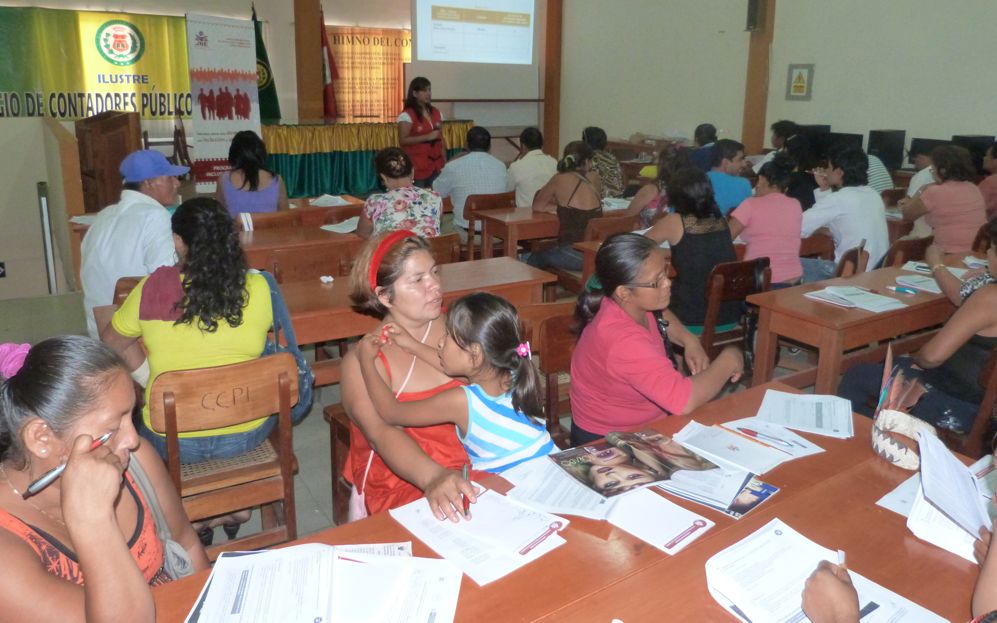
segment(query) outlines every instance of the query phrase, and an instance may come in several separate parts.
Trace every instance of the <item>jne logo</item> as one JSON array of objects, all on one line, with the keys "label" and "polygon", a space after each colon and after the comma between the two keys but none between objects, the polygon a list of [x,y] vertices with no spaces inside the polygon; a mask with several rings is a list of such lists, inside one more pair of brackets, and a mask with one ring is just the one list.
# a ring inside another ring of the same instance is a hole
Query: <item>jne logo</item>
[{"label": "jne logo", "polygon": [[105,60],[117,66],[126,66],[134,64],[141,58],[145,50],[145,44],[143,36],[137,27],[127,21],[119,20],[107,21],[96,30],[95,43],[98,51]]}]

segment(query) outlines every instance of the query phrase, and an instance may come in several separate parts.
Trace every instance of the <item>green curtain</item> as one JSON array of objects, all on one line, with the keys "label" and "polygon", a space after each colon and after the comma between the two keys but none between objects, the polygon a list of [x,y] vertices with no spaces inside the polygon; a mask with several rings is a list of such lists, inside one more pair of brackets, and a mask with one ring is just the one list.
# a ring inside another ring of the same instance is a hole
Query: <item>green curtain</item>
[{"label": "green curtain", "polygon": [[[268,162],[270,168],[283,178],[289,198],[313,197],[325,194],[350,194],[361,198],[374,191],[379,190],[379,181],[373,167],[373,159],[375,151],[340,151],[294,155],[286,154],[270,154]],[[447,158],[451,158],[461,151],[461,147],[447,150]]]}]

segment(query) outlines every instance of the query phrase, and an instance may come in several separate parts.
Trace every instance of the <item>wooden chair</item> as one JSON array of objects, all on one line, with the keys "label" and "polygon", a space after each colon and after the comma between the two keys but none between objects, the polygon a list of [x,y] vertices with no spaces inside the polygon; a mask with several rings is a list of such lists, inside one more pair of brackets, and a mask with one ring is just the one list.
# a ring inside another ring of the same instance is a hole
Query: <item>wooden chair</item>
[{"label": "wooden chair", "polygon": [[540,372],[546,383],[546,388],[544,404],[547,428],[555,442],[561,447],[569,446],[570,431],[560,425],[561,390],[559,383],[559,375],[570,371],[570,364],[576,342],[576,336],[574,332],[576,321],[573,313],[554,315],[544,318],[539,324],[538,342],[540,347],[532,349],[539,354],[539,362]]},{"label": "wooden chair", "polygon": [[[192,146],[188,144],[185,129],[182,119],[178,111],[174,119],[173,150],[173,155],[167,159],[175,164],[185,166],[189,168],[193,167],[192,161],[189,154],[189,148]],[[188,177],[189,173],[179,177]]]},{"label": "wooden chair", "polygon": [[881,191],[881,196],[886,206],[896,206],[900,200],[906,198],[907,194],[907,188],[892,188]]},{"label": "wooden chair", "polygon": [[287,211],[262,213],[246,213],[252,227],[247,227],[247,224],[241,216],[235,218],[234,220],[237,231],[267,229],[291,227],[298,227],[302,225],[300,214],[294,210]]},{"label": "wooden chair", "polygon": [[438,264],[444,264],[455,263],[461,261],[460,243],[458,234],[455,232],[425,239],[430,245],[432,253]]},{"label": "wooden chair", "polygon": [[864,249],[865,241],[863,240],[858,246],[846,251],[838,262],[835,272],[835,277],[849,277],[866,271],[869,258],[869,253]]},{"label": "wooden chair", "polygon": [[[191,522],[261,505],[262,531],[207,548],[208,554],[213,561],[221,551],[256,549],[297,539],[293,475],[294,463],[290,412],[298,397],[297,385],[298,377],[294,358],[288,353],[280,353],[242,363],[226,366],[162,373],[153,383],[150,396],[150,419],[153,430],[166,431],[167,467]],[[178,437],[180,433],[225,427],[268,416],[278,413],[278,423],[271,436],[255,449],[233,458],[211,460],[193,464],[180,464]]]},{"label": "wooden chair", "polygon": [[347,523],[349,502],[351,487],[344,477],[344,468],[350,445],[350,420],[341,402],[324,407],[323,416],[330,428],[330,466],[332,479],[331,483],[332,519],[335,526]]},{"label": "wooden chair", "polygon": [[989,227],[989,223],[986,223],[980,227],[974,239],[972,246],[972,250],[977,253],[986,253],[990,247]]},{"label": "wooden chair", "polygon": [[122,277],[117,280],[115,287],[113,299],[113,304],[119,307],[123,304],[131,292],[138,284],[141,281],[142,277],[135,276],[133,277]]},{"label": "wooden chair", "polygon": [[991,445],[996,421],[994,409],[997,398],[997,349],[995,349],[981,371],[978,382],[984,389],[984,395],[971,430],[965,436],[939,428],[940,436],[950,449],[976,459],[991,451]]},{"label": "wooden chair", "polygon": [[[501,193],[468,195],[463,212],[464,217],[468,222],[468,242],[466,247],[465,256],[469,261],[475,259],[475,237],[477,226],[477,213],[481,211],[506,208],[511,209],[516,209],[515,191]],[[500,251],[504,246],[504,242],[494,248],[495,255],[501,255]],[[511,253],[516,252],[512,249]]]},{"label": "wooden chair", "polygon": [[[594,218],[587,223],[583,238],[584,242],[601,241],[616,233],[632,232],[640,226],[636,216],[622,215],[624,216],[606,216]],[[558,278],[558,285],[572,293],[580,293],[584,287],[584,275],[582,271],[573,271],[559,268],[547,267],[545,271],[555,274]]]},{"label": "wooden chair", "polygon": [[279,283],[298,281],[316,280],[323,275],[329,275],[335,277],[344,277],[349,275],[353,261],[364,241],[358,238],[354,240],[346,240],[303,247],[292,247],[276,248],[269,252],[264,266],[253,266],[253,268],[271,270]]},{"label": "wooden chair", "polygon": [[810,236],[802,239],[799,255],[801,257],[812,257],[821,259],[830,260],[834,258],[834,244],[833,239],[829,234],[819,230]]},{"label": "wooden chair", "polygon": [[888,250],[883,263],[883,267],[901,267],[908,261],[920,261],[924,259],[926,249],[933,243],[933,235],[925,238],[905,239],[900,239],[893,243]]},{"label": "wooden chair", "polygon": [[[519,306],[517,312],[527,338],[530,342],[541,377],[545,380],[544,409],[547,428],[558,445],[565,448],[568,443],[568,432],[559,424],[559,414],[569,408],[568,390],[570,386],[559,383],[560,375],[570,370],[570,352],[567,358],[568,364],[555,360],[549,365],[545,363],[544,355],[549,350],[545,345],[545,338],[551,335],[557,336],[553,325],[549,325],[541,336],[541,326],[551,318],[573,318],[576,300],[568,300],[554,303],[538,303]],[[574,334],[567,347],[573,352],[574,344]]]},{"label": "wooden chair", "polygon": [[746,297],[752,294],[769,290],[771,271],[768,257],[763,257],[747,261],[721,263],[714,266],[707,281],[707,305],[700,342],[707,354],[711,359],[719,353],[723,346],[745,340],[747,333],[743,317],[736,328],[718,333],[716,329],[721,306],[725,302],[739,301],[743,303]]}]

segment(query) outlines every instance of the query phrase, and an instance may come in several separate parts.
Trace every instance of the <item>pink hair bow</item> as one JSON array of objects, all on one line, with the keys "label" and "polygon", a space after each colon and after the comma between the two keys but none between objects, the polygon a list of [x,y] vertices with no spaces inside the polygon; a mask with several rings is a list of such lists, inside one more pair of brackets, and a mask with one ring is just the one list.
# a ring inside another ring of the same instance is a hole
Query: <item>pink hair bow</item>
[{"label": "pink hair bow", "polygon": [[516,348],[517,355],[521,358],[526,358],[531,359],[531,350],[530,345],[528,341],[519,344]]},{"label": "pink hair bow", "polygon": [[6,378],[10,378],[16,374],[21,368],[30,349],[31,345],[26,343],[21,344],[17,343],[4,343],[0,345],[0,377]]}]

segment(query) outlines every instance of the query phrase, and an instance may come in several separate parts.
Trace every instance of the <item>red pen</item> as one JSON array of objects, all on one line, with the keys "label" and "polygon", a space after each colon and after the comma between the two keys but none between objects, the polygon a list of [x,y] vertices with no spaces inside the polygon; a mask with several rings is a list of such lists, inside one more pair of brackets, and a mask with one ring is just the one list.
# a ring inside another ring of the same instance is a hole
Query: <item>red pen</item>
[{"label": "red pen", "polygon": [[[463,512],[465,519],[469,518],[470,499],[466,495],[462,493],[461,495],[462,501]],[[468,465],[466,462],[463,468],[463,477],[466,481],[468,477]]]}]

